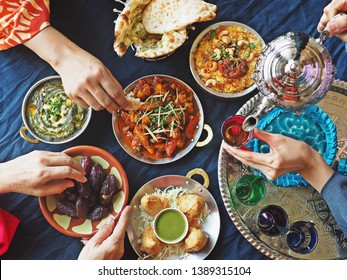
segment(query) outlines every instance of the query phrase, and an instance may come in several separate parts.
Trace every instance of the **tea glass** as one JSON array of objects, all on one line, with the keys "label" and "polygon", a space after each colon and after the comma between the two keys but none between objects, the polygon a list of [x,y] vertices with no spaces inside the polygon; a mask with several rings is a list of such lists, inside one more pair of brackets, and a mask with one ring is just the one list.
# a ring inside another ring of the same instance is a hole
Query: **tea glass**
[{"label": "tea glass", "polygon": [[244,123],[245,117],[240,115],[235,115],[228,117],[223,123],[221,129],[221,133],[223,138],[226,143],[233,147],[241,147],[247,144],[253,137],[253,130],[249,131],[250,132],[246,131],[242,128],[242,124]]},{"label": "tea glass", "polygon": [[286,235],[286,242],[290,249],[299,254],[306,254],[312,252],[316,247],[318,243],[318,234],[313,222],[311,221],[299,221],[295,222],[288,227],[288,216],[285,210],[279,206],[275,205],[267,205],[261,210],[259,214],[257,223],[260,230],[265,234],[269,236],[273,236]]},{"label": "tea glass", "polygon": [[236,197],[240,202],[244,204],[253,206],[258,204],[264,197],[266,192],[266,188],[262,177],[257,175],[248,174],[243,176],[237,181],[237,182],[234,188],[234,193]]}]

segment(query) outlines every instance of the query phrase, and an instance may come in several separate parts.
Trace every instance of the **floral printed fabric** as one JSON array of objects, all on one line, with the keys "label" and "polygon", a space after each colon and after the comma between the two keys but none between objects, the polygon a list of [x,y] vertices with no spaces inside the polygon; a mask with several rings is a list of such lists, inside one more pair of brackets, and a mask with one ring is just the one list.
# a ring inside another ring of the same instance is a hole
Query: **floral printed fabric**
[{"label": "floral printed fabric", "polygon": [[29,40],[46,27],[50,25],[49,18],[50,13],[49,8],[49,0],[0,0],[0,50],[5,50],[25,42]]}]

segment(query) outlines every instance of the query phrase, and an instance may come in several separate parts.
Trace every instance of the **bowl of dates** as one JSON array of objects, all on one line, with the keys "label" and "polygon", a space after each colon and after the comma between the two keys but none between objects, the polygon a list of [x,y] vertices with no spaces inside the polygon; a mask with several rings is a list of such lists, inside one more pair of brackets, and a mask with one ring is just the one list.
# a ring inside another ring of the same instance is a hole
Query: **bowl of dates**
[{"label": "bowl of dates", "polygon": [[65,190],[61,194],[39,197],[39,205],[44,216],[50,224],[57,230],[64,234],[75,237],[88,237],[92,235],[111,219],[118,219],[122,210],[127,204],[129,193],[129,188],[127,176],[123,168],[117,159],[105,150],[91,146],[76,146],[63,151],[80,163],[84,169],[87,180],[85,183],[75,182],[74,186]]}]

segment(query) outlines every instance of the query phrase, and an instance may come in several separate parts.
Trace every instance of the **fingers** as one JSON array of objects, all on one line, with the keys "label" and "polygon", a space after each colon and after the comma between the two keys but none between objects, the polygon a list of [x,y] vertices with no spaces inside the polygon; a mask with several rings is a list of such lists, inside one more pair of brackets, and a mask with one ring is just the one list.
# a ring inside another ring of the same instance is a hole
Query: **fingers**
[{"label": "fingers", "polygon": [[92,107],[82,99],[80,97],[76,97],[75,99],[74,97],[74,101],[80,106],[85,109],[90,108],[88,107]]},{"label": "fingers", "polygon": [[130,216],[131,211],[131,207],[130,206],[126,206],[122,212],[119,220],[116,226],[113,231],[111,238],[115,243],[119,240],[120,240],[124,239],[126,230]]},{"label": "fingers", "polygon": [[102,78],[99,85],[99,80],[98,82],[97,80],[98,84],[94,84],[92,88],[89,88],[89,90],[92,94],[99,106],[98,109],[103,108],[107,109],[110,112],[114,112],[112,111],[118,110],[119,107],[116,101],[108,92],[101,84]]},{"label": "fingers", "polygon": [[47,157],[42,159],[42,163],[47,166],[44,170],[45,181],[46,180],[63,179],[68,178],[76,180],[80,182],[84,182],[87,180],[84,176],[84,171],[81,165],[69,156],[63,153],[46,152],[45,154]]},{"label": "fingers", "polygon": [[[317,27],[317,31],[322,32],[327,26],[327,30],[332,33],[338,33],[340,32],[333,31],[336,27],[333,25],[329,26],[329,21],[331,21],[333,17],[339,13],[343,12],[347,12],[347,1],[345,0],[340,0],[338,1],[333,1],[328,5],[324,8],[324,12]],[[340,21],[339,25],[343,24]],[[343,26],[339,26],[340,29]]]},{"label": "fingers", "polygon": [[327,27],[326,25],[327,31],[328,31],[333,34],[339,34],[344,32],[347,31],[347,16],[345,13],[344,15],[338,16],[333,19],[327,23]]},{"label": "fingers", "polygon": [[256,163],[262,165],[269,165],[270,163],[269,157],[265,154],[261,153],[257,153],[255,152],[242,149],[235,148],[228,145],[224,142],[223,143],[223,148],[227,150],[229,154],[230,154],[239,160],[242,159],[242,162],[246,162],[250,164],[251,163]]},{"label": "fingers", "polygon": [[233,157],[239,161],[244,165],[258,170],[264,174],[269,180],[273,180],[282,175],[286,173],[288,173],[289,170],[285,169],[287,168],[281,169],[271,167],[273,166],[261,164],[258,162],[254,162],[237,155],[238,154],[233,154]]},{"label": "fingers", "polygon": [[274,134],[268,132],[255,128],[254,131],[254,137],[267,143],[271,142],[273,138]]},{"label": "fingers", "polygon": [[106,239],[111,243],[115,244],[119,241],[124,239],[126,230],[130,215],[131,211],[131,206],[126,206],[128,207],[125,207],[121,214],[120,218],[117,224],[117,226],[114,220],[112,219],[110,223],[103,226],[87,243],[91,243],[95,245],[99,245],[105,241]]},{"label": "fingers", "polygon": [[55,153],[53,152],[49,154],[46,162],[48,166],[69,166],[83,174],[84,174],[84,171],[80,163],[76,161],[71,157],[66,154],[62,153]]},{"label": "fingers", "polygon": [[106,71],[100,78],[100,80],[94,80],[92,84],[88,86],[88,91],[84,92],[80,97],[83,98],[84,102],[97,111],[105,109],[111,113],[117,110],[121,107],[126,107],[130,106],[124,95],[122,87],[112,75],[107,73],[110,71]]},{"label": "fingers", "polygon": [[65,179],[67,178],[75,180],[80,182],[84,182],[87,180],[81,172],[69,166],[63,165],[65,166],[49,166],[44,168],[40,173],[40,174],[44,179],[47,182],[52,180]]},{"label": "fingers", "polygon": [[38,192],[37,196],[44,196],[56,194],[60,194],[61,193],[66,189],[74,186],[74,182],[70,180],[53,180],[55,181],[50,181],[50,182],[42,186],[42,188],[40,188],[39,193]]},{"label": "fingers", "polygon": [[126,109],[128,109],[131,105],[125,97],[122,86],[119,83],[114,77],[110,71],[106,69],[106,77],[104,77],[101,81],[101,85],[110,98],[117,104],[116,108],[109,107],[105,107],[106,109],[114,111],[119,109],[119,107]]},{"label": "fingers", "polygon": [[97,232],[88,242],[88,244],[93,244],[96,246],[101,244],[110,236],[113,231],[115,225],[115,221],[112,219],[109,224],[107,224],[101,227],[101,229],[97,231]]}]

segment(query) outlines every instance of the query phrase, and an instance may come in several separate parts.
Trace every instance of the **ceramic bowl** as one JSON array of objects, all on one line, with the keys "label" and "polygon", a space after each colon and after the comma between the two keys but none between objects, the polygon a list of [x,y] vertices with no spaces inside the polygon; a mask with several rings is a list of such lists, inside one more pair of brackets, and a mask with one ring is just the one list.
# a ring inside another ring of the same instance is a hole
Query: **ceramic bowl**
[{"label": "ceramic bowl", "polygon": [[122,166],[114,156],[108,152],[100,148],[92,146],[76,146],[63,151],[65,153],[72,157],[79,162],[82,156],[90,156],[94,163],[99,163],[103,168],[106,174],[106,175],[111,174],[115,175],[121,189],[113,198],[112,204],[108,206],[108,214],[103,218],[99,220],[82,219],[69,217],[68,215],[63,214],[57,209],[56,205],[59,200],[58,196],[52,195],[43,197],[39,197],[39,204],[43,215],[51,226],[60,232],[67,235],[75,237],[90,237],[106,223],[111,219],[118,219],[122,210],[123,210],[127,203],[129,195],[129,188],[127,176]]},{"label": "ceramic bowl", "polygon": [[[176,208],[165,208],[158,213],[155,218],[153,224],[154,232],[158,239],[167,244],[175,244],[180,242],[184,239],[187,234],[189,227],[188,219],[183,212]],[[183,229],[182,225],[178,225],[179,221],[183,223]],[[172,234],[176,235],[173,239]],[[170,214],[174,214],[170,216]]]}]

